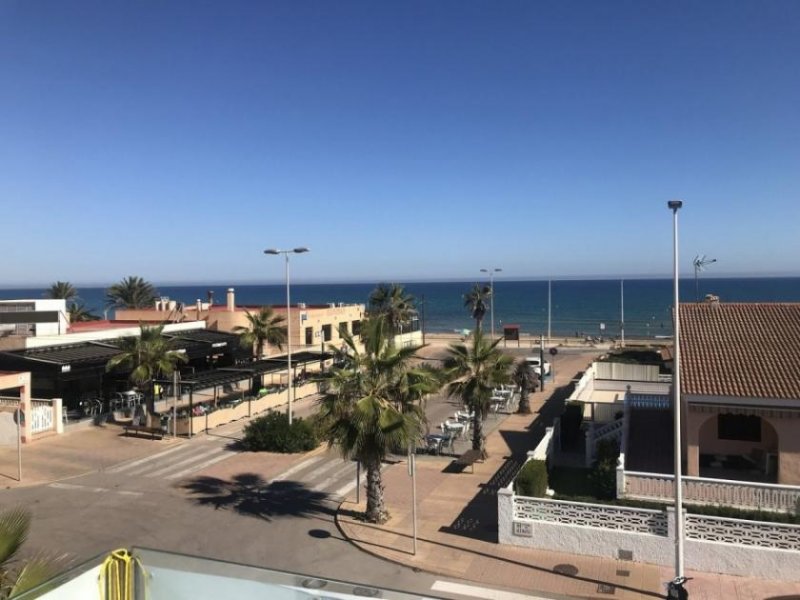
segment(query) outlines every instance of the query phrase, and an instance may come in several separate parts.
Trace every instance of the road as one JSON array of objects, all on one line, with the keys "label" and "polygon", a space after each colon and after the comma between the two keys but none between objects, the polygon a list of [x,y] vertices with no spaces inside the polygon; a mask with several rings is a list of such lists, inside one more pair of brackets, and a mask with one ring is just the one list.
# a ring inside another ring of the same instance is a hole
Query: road
[{"label": "road", "polygon": [[[422,595],[464,598],[455,594],[431,593],[432,586],[444,578],[406,568],[366,554],[342,538],[333,518],[340,499],[355,492],[355,465],[324,448],[304,457],[239,452],[236,448],[242,425],[235,422],[189,440],[184,440],[149,457],[136,459],[85,475],[37,487],[19,488],[2,492],[2,506],[22,505],[30,507],[35,517],[27,549],[45,549],[52,553],[67,552],[78,563],[119,547],[141,546],[363,584],[405,590]],[[438,423],[457,406],[438,396],[429,403],[428,412],[432,423]],[[297,402],[296,415],[309,414],[313,408],[312,402]],[[406,468],[400,464],[386,468]]]}]

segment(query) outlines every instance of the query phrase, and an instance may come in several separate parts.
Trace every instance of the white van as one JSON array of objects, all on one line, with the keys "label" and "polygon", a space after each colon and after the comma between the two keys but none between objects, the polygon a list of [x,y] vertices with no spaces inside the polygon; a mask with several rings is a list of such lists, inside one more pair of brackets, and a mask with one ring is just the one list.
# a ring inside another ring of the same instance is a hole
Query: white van
[{"label": "white van", "polygon": [[[541,376],[542,372],[541,363],[539,356],[528,356],[525,360],[532,368],[536,374]],[[544,375],[546,376],[550,374],[551,370],[551,365],[548,361],[544,361]]]}]

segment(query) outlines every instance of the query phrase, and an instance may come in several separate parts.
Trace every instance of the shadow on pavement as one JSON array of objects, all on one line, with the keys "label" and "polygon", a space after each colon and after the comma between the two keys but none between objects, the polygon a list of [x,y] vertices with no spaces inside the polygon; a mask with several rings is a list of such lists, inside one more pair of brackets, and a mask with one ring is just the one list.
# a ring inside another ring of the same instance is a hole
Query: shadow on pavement
[{"label": "shadow on pavement", "polygon": [[525,461],[529,450],[533,450],[545,434],[546,427],[552,423],[553,419],[562,413],[565,401],[573,391],[573,384],[569,383],[553,390],[539,411],[524,431],[503,430],[501,423],[499,430],[510,450],[510,454],[499,468],[486,483],[481,485],[481,490],[474,496],[450,525],[440,528],[441,532],[497,543],[497,490],[510,484]]},{"label": "shadow on pavement", "polygon": [[241,473],[228,480],[204,476],[197,477],[180,486],[194,496],[191,501],[200,506],[212,506],[216,509],[230,509],[240,514],[259,518],[269,521],[282,517],[311,517],[322,514],[333,516],[336,511],[327,504],[329,498],[326,493],[314,491],[297,482],[289,481],[268,482],[259,475],[251,473]]}]

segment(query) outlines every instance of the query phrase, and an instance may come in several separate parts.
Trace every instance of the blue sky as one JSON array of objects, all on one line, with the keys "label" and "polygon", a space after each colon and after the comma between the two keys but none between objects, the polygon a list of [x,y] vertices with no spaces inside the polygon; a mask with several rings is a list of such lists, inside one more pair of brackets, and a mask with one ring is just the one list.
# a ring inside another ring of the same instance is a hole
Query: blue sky
[{"label": "blue sky", "polygon": [[134,273],[156,282],[277,281],[283,276],[281,260],[261,254],[265,247],[309,246],[313,251],[293,261],[293,281],[474,278],[481,267],[502,266],[505,278],[667,274],[671,268],[671,220],[665,201],[682,197],[681,246],[685,271],[696,252],[718,258],[708,275],[800,274],[800,109],[800,2],[563,1],[486,2],[456,1],[383,2],[49,1],[0,1],[0,193],[3,218],[2,285],[44,283],[63,278],[78,283],[108,283]]}]

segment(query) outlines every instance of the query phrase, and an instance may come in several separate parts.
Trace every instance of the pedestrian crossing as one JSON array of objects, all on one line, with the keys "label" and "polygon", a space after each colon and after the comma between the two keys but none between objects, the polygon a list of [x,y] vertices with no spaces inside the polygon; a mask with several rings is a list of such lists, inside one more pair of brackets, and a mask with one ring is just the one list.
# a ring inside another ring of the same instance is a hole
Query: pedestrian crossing
[{"label": "pedestrian crossing", "polygon": [[229,448],[226,440],[205,440],[194,442],[185,442],[150,456],[119,464],[106,470],[106,473],[122,475],[126,477],[140,477],[150,479],[159,479],[167,481],[174,481],[192,474],[233,456],[236,452]]},{"label": "pedestrian crossing", "polygon": [[[192,475],[235,455],[236,451],[229,446],[226,440],[206,440],[185,441],[155,454],[116,465],[105,470],[106,474],[122,476],[126,478],[141,478],[153,480],[160,480],[173,483],[181,479]],[[357,465],[355,461],[343,459],[332,452],[323,452],[304,459],[292,465],[268,480],[267,485],[287,481],[300,484],[311,491],[324,494],[332,500],[342,500],[353,494],[356,486]],[[361,470],[361,484],[363,489],[367,475]]]}]

